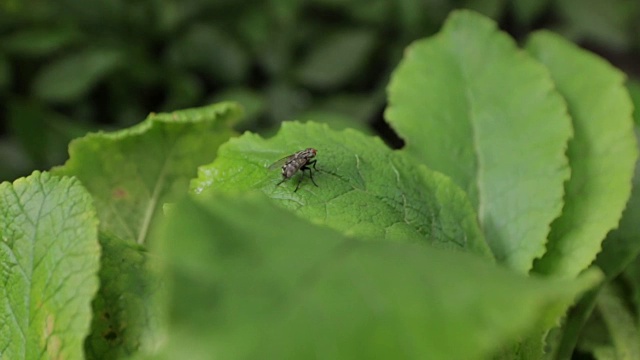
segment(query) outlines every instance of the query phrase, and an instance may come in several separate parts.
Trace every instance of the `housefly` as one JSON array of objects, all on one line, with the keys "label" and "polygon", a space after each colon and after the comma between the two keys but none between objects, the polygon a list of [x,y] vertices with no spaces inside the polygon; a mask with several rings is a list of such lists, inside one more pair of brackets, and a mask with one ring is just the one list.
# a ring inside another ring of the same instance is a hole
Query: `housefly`
[{"label": "housefly", "polygon": [[304,171],[308,169],[310,178],[314,185],[318,187],[313,178],[313,174],[310,166],[313,166],[313,169],[316,170],[316,160],[313,158],[316,156],[317,150],[313,148],[307,148],[307,149],[299,151],[293,154],[283,158],[277,161],[270,166],[269,169],[274,169],[281,166],[282,180],[275,185],[278,186],[293,176],[298,171],[302,171],[303,174],[294,191],[295,192],[297,191],[304,176]]}]

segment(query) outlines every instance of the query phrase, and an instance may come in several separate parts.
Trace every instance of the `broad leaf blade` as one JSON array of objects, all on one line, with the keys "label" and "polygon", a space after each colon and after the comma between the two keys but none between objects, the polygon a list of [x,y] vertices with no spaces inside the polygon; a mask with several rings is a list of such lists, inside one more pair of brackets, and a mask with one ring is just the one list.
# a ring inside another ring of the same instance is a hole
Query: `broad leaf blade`
[{"label": "broad leaf blade", "polygon": [[159,328],[157,308],[150,303],[150,298],[158,289],[159,285],[154,273],[149,270],[147,259],[148,254],[143,247],[134,243],[105,234],[100,234],[100,243],[102,247],[101,267],[99,273],[101,285],[92,304],[94,315],[91,326],[91,332],[85,342],[85,350],[89,358],[96,359],[121,359],[135,354],[143,350],[152,349],[158,341],[156,332]]},{"label": "broad leaf blade", "polygon": [[553,222],[546,254],[536,265],[536,270],[548,274],[571,277],[576,276],[594,260],[607,233],[617,226],[631,191],[631,181],[637,156],[636,141],[633,129],[632,104],[624,84],[624,75],[603,60],[580,49],[558,36],[548,32],[538,32],[531,37],[527,44],[527,50],[548,68],[560,93],[565,97],[572,120],[575,134],[569,145],[567,153],[572,171],[571,178],[565,186],[565,203],[561,217]]},{"label": "broad leaf blade", "polygon": [[[327,126],[309,122],[304,124],[296,123],[283,123],[281,130],[273,139],[265,140],[256,135],[248,133],[223,145],[215,162],[200,168],[198,178],[191,184],[196,193],[209,189],[234,192],[260,189],[285,207],[317,223],[322,223],[349,234],[372,239],[413,242],[425,241],[440,247],[461,249],[492,257],[478,226],[475,214],[464,193],[446,177],[430,170],[405,155],[391,150],[378,138],[367,136],[354,130],[334,131]],[[314,176],[317,187],[310,181],[308,171],[303,177],[302,172],[277,186],[282,178],[280,169],[269,171],[269,165],[280,158],[309,147],[317,149],[317,169]],[[300,180],[299,191],[294,190]]]},{"label": "broad leaf blade", "polygon": [[563,183],[570,176],[564,151],[572,130],[563,100],[553,88],[553,84],[545,68],[518,50],[513,40],[497,30],[495,23],[474,13],[462,11],[452,13],[438,36],[414,43],[409,47],[402,62],[396,70],[388,90],[390,105],[385,114],[390,124],[406,142],[405,151],[434,169],[448,175],[467,192],[477,210],[486,237],[497,259],[514,269],[525,272],[532,267],[533,260],[543,254],[550,223],[559,215],[562,207]]},{"label": "broad leaf blade", "polygon": [[53,170],[57,174],[75,175],[80,179],[94,197],[100,221],[100,229],[121,238],[144,243],[150,224],[165,200],[182,192],[186,192],[188,180],[195,177],[197,166],[214,160],[218,146],[233,135],[230,125],[240,114],[240,109],[234,103],[222,103],[216,105],[161,114],[152,114],[143,122],[132,128],[108,134],[102,133],[91,134],[72,142],[69,149],[70,157],[66,164]]},{"label": "broad leaf blade", "polygon": [[91,301],[98,287],[98,272],[100,252],[97,236],[97,220],[90,196],[77,180],[66,177],[55,177],[45,173],[34,172],[31,176],[17,180],[13,183],[0,183],[0,228],[2,239],[0,246],[0,357],[4,359],[33,359],[40,358],[63,359],[83,359],[83,341],[89,329],[91,318]]},{"label": "broad leaf blade", "polygon": [[200,196],[200,201],[185,201],[173,208],[159,238],[159,255],[165,265],[163,275],[169,286],[169,342],[163,358],[205,359],[210,358],[333,359],[376,358],[412,359],[484,359],[539,327],[554,321],[577,294],[594,284],[599,277],[592,272],[576,281],[551,281],[520,276],[468,254],[440,250],[418,244],[354,240],[327,228],[313,225],[273,205],[271,201],[257,194],[228,196],[218,193],[210,198]]},{"label": "broad leaf blade", "polygon": [[[640,253],[640,161],[636,161],[636,165],[632,182],[632,189],[631,194],[617,228],[609,233],[602,245],[602,250],[597,257],[595,263],[606,275],[608,279],[612,279],[616,277],[628,267]],[[638,130],[636,127],[636,141],[638,141]]]}]

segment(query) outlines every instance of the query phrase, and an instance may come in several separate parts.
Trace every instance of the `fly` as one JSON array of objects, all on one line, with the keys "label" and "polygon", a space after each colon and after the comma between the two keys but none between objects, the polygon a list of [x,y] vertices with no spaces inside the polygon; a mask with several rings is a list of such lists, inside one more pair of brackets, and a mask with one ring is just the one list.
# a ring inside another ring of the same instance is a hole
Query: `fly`
[{"label": "fly", "polygon": [[275,185],[278,186],[293,176],[298,171],[302,171],[303,174],[294,191],[295,192],[297,191],[304,176],[304,171],[308,170],[311,181],[316,186],[318,186],[313,179],[313,173],[311,169],[311,165],[315,171],[317,160],[313,159],[316,156],[317,150],[313,148],[309,148],[300,151],[279,160],[272,164],[268,169],[274,169],[281,166],[282,180]]}]

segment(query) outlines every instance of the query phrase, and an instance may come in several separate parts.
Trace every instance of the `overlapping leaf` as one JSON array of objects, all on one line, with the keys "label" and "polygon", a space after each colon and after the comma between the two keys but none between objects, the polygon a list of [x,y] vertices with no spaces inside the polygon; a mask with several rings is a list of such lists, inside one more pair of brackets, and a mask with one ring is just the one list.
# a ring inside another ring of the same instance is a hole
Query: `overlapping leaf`
[{"label": "overlapping leaf", "polygon": [[13,360],[42,358],[55,359],[83,359],[83,342],[89,328],[91,319],[91,301],[98,288],[98,272],[100,252],[97,236],[97,220],[90,196],[77,180],[66,177],[56,177],[46,173],[34,172],[31,176],[17,180],[13,183],[0,183],[0,358]]},{"label": "overlapping leaf", "polygon": [[512,39],[499,31],[491,20],[467,11],[452,13],[439,34],[429,39],[418,41],[409,47],[389,86],[390,106],[384,115],[406,143],[405,151],[435,170],[445,173],[467,192],[476,209],[486,237],[497,259],[512,268],[526,273],[532,266],[533,260],[543,254],[550,223],[559,215],[562,207],[563,184],[569,177],[568,163],[564,154],[572,129],[562,97],[553,89],[553,84],[545,68],[518,49]]},{"label": "overlapping leaf", "polygon": [[158,290],[160,281],[154,277],[148,265],[148,254],[142,246],[105,234],[100,234],[100,242],[103,253],[101,260],[100,278],[101,286],[92,304],[94,315],[92,322],[91,331],[85,342],[85,348],[88,358],[97,359],[121,359],[135,354],[140,351],[151,349],[157,344],[157,330],[159,329],[157,308],[152,304],[151,297]]},{"label": "overlapping leaf", "polygon": [[[491,256],[478,227],[475,214],[464,193],[447,178],[420,165],[404,154],[392,151],[378,138],[366,136],[354,130],[332,131],[327,126],[313,123],[284,123],[280,132],[273,139],[265,140],[249,132],[223,145],[215,162],[200,168],[198,178],[191,184],[196,193],[209,189],[234,192],[260,189],[285,207],[317,223],[323,223],[349,234],[367,238],[414,242],[425,241],[440,247],[460,249]],[[281,179],[280,170],[269,171],[269,165],[283,156],[309,147],[317,149],[317,170],[314,176],[317,187],[302,172],[277,187]],[[301,182],[299,190],[295,192],[297,182]]]},{"label": "overlapping leaf", "polygon": [[565,98],[572,118],[575,135],[569,143],[568,155],[572,171],[571,178],[566,185],[565,203],[562,216],[553,223],[546,254],[536,265],[536,270],[544,273],[571,277],[575,276],[588,266],[595,258],[607,233],[617,226],[623,210],[631,192],[631,181],[637,156],[636,141],[633,130],[632,105],[624,83],[624,75],[604,61],[551,33],[540,32],[533,35],[528,42],[527,50],[548,68],[559,91]]},{"label": "overlapping leaf", "polygon": [[156,315],[153,308],[145,305],[155,288],[156,280],[152,278],[146,267],[146,253],[134,246],[134,242],[145,243],[149,229],[164,202],[187,191],[187,183],[196,173],[197,166],[209,162],[215,157],[219,145],[233,135],[230,125],[240,114],[239,107],[231,103],[222,103],[216,105],[164,114],[152,114],[142,123],[132,128],[109,134],[101,133],[88,135],[70,144],[70,159],[64,166],[54,169],[54,173],[76,175],[89,190],[95,201],[101,232],[100,241],[104,249],[100,274],[101,288],[93,304],[95,318],[86,344],[88,353],[101,358],[116,358],[123,355],[129,355],[141,348],[153,346],[153,325]]},{"label": "overlapping leaf", "polygon": [[598,278],[593,272],[575,281],[554,281],[526,278],[464,253],[445,251],[415,244],[362,241],[346,237],[328,228],[313,225],[275,206],[262,195],[224,195],[217,193],[214,197],[200,196],[198,201],[185,201],[173,208],[159,240],[158,254],[165,265],[163,276],[169,283],[169,323],[168,344],[163,353],[164,358],[206,359],[210,358],[327,359],[378,358],[411,359],[484,359],[540,327],[548,326],[580,292],[593,285]]},{"label": "overlapping leaf", "polygon": [[212,161],[220,144],[234,134],[229,125],[240,115],[240,108],[232,103],[222,103],[215,105],[161,114],[152,114],[143,122],[132,128],[113,133],[102,133],[90,134],[71,143],[69,151],[71,157],[64,166],[54,169],[54,173],[77,176],[87,188],[94,198],[100,222],[101,229],[120,238],[144,243],[151,222],[164,201],[177,193],[186,192],[188,180],[195,176],[197,166]]}]

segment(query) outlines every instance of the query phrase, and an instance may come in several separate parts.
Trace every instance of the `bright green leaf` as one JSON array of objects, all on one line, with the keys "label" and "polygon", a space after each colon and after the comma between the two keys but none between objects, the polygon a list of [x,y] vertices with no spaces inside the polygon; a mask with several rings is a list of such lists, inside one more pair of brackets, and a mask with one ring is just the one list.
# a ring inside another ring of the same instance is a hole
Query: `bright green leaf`
[{"label": "bright green leaf", "polygon": [[565,184],[565,203],[561,217],[553,222],[545,255],[536,265],[535,270],[548,274],[571,277],[575,276],[592,263],[601,248],[601,244],[608,232],[617,226],[631,191],[631,181],[637,156],[636,141],[633,130],[632,105],[624,83],[624,75],[603,60],[578,48],[569,42],[549,32],[538,32],[531,37],[527,44],[527,50],[548,68],[559,91],[565,98],[573,120],[574,134],[567,151],[571,168],[571,179]]},{"label": "bright green leaf", "polygon": [[552,324],[577,295],[599,281],[598,273],[590,272],[577,280],[559,281],[524,277],[471,255],[441,250],[419,244],[361,241],[346,237],[328,228],[314,225],[273,205],[271,201],[256,193],[229,195],[217,194],[211,197],[200,196],[198,201],[184,201],[173,208],[160,234],[158,254],[164,266],[163,278],[167,280],[169,325],[164,358],[212,359],[346,359],[369,358],[394,359],[483,359],[540,327]]},{"label": "bright green leaf", "polygon": [[134,240],[141,244],[145,241],[149,227],[158,210],[167,199],[186,191],[189,179],[195,177],[197,166],[212,161],[220,144],[234,134],[229,125],[241,114],[240,108],[232,103],[223,103],[215,105],[170,113],[152,114],[143,122],[131,128],[113,133],[94,133],[73,141],[69,147],[70,158],[65,165],[52,170],[57,174],[76,175],[94,197],[100,222],[100,229],[123,239]]},{"label": "bright green leaf", "polygon": [[[273,139],[265,140],[254,134],[248,133],[223,145],[215,162],[200,168],[198,178],[192,184],[192,188],[199,193],[207,189],[222,191],[246,191],[250,189],[260,189],[283,206],[317,223],[323,223],[349,234],[372,239],[386,239],[394,241],[426,241],[437,246],[464,250],[491,256],[478,227],[474,212],[464,193],[447,178],[420,165],[404,154],[392,151],[378,138],[366,136],[354,130],[334,131],[327,126],[309,122],[305,124],[295,123],[283,123],[281,130]],[[276,187],[281,178],[280,166],[270,172],[269,165],[280,158],[309,147],[317,149],[317,170],[314,176],[317,187],[306,176],[297,175]],[[302,181],[298,192],[294,191],[298,181]]]},{"label": "bright green leaf", "polygon": [[28,177],[19,179],[12,184],[5,182],[0,185],[0,236],[0,358],[13,360],[24,359],[83,359],[83,341],[89,329],[91,318],[91,301],[98,288],[98,273],[100,252],[97,236],[97,220],[90,196],[77,180],[66,177],[56,177],[46,173],[35,172]]},{"label": "bright green leaf", "polygon": [[452,13],[439,35],[415,43],[409,47],[389,86],[390,105],[385,117],[406,143],[405,152],[414,156],[435,170],[447,174],[467,192],[476,209],[487,240],[498,260],[519,271],[526,272],[532,267],[533,260],[543,254],[550,223],[561,213],[563,185],[570,175],[564,151],[571,132],[571,124],[562,98],[553,88],[553,84],[545,68],[519,50],[512,39],[498,30],[492,21],[467,10]]},{"label": "bright green leaf", "polygon": [[34,81],[33,90],[36,96],[41,99],[46,101],[61,102],[71,102],[76,100],[87,92],[97,83],[114,69],[122,64],[122,55],[119,51],[111,49],[96,48],[94,49],[87,49],[61,58],[56,61],[49,64],[41,70]]}]

